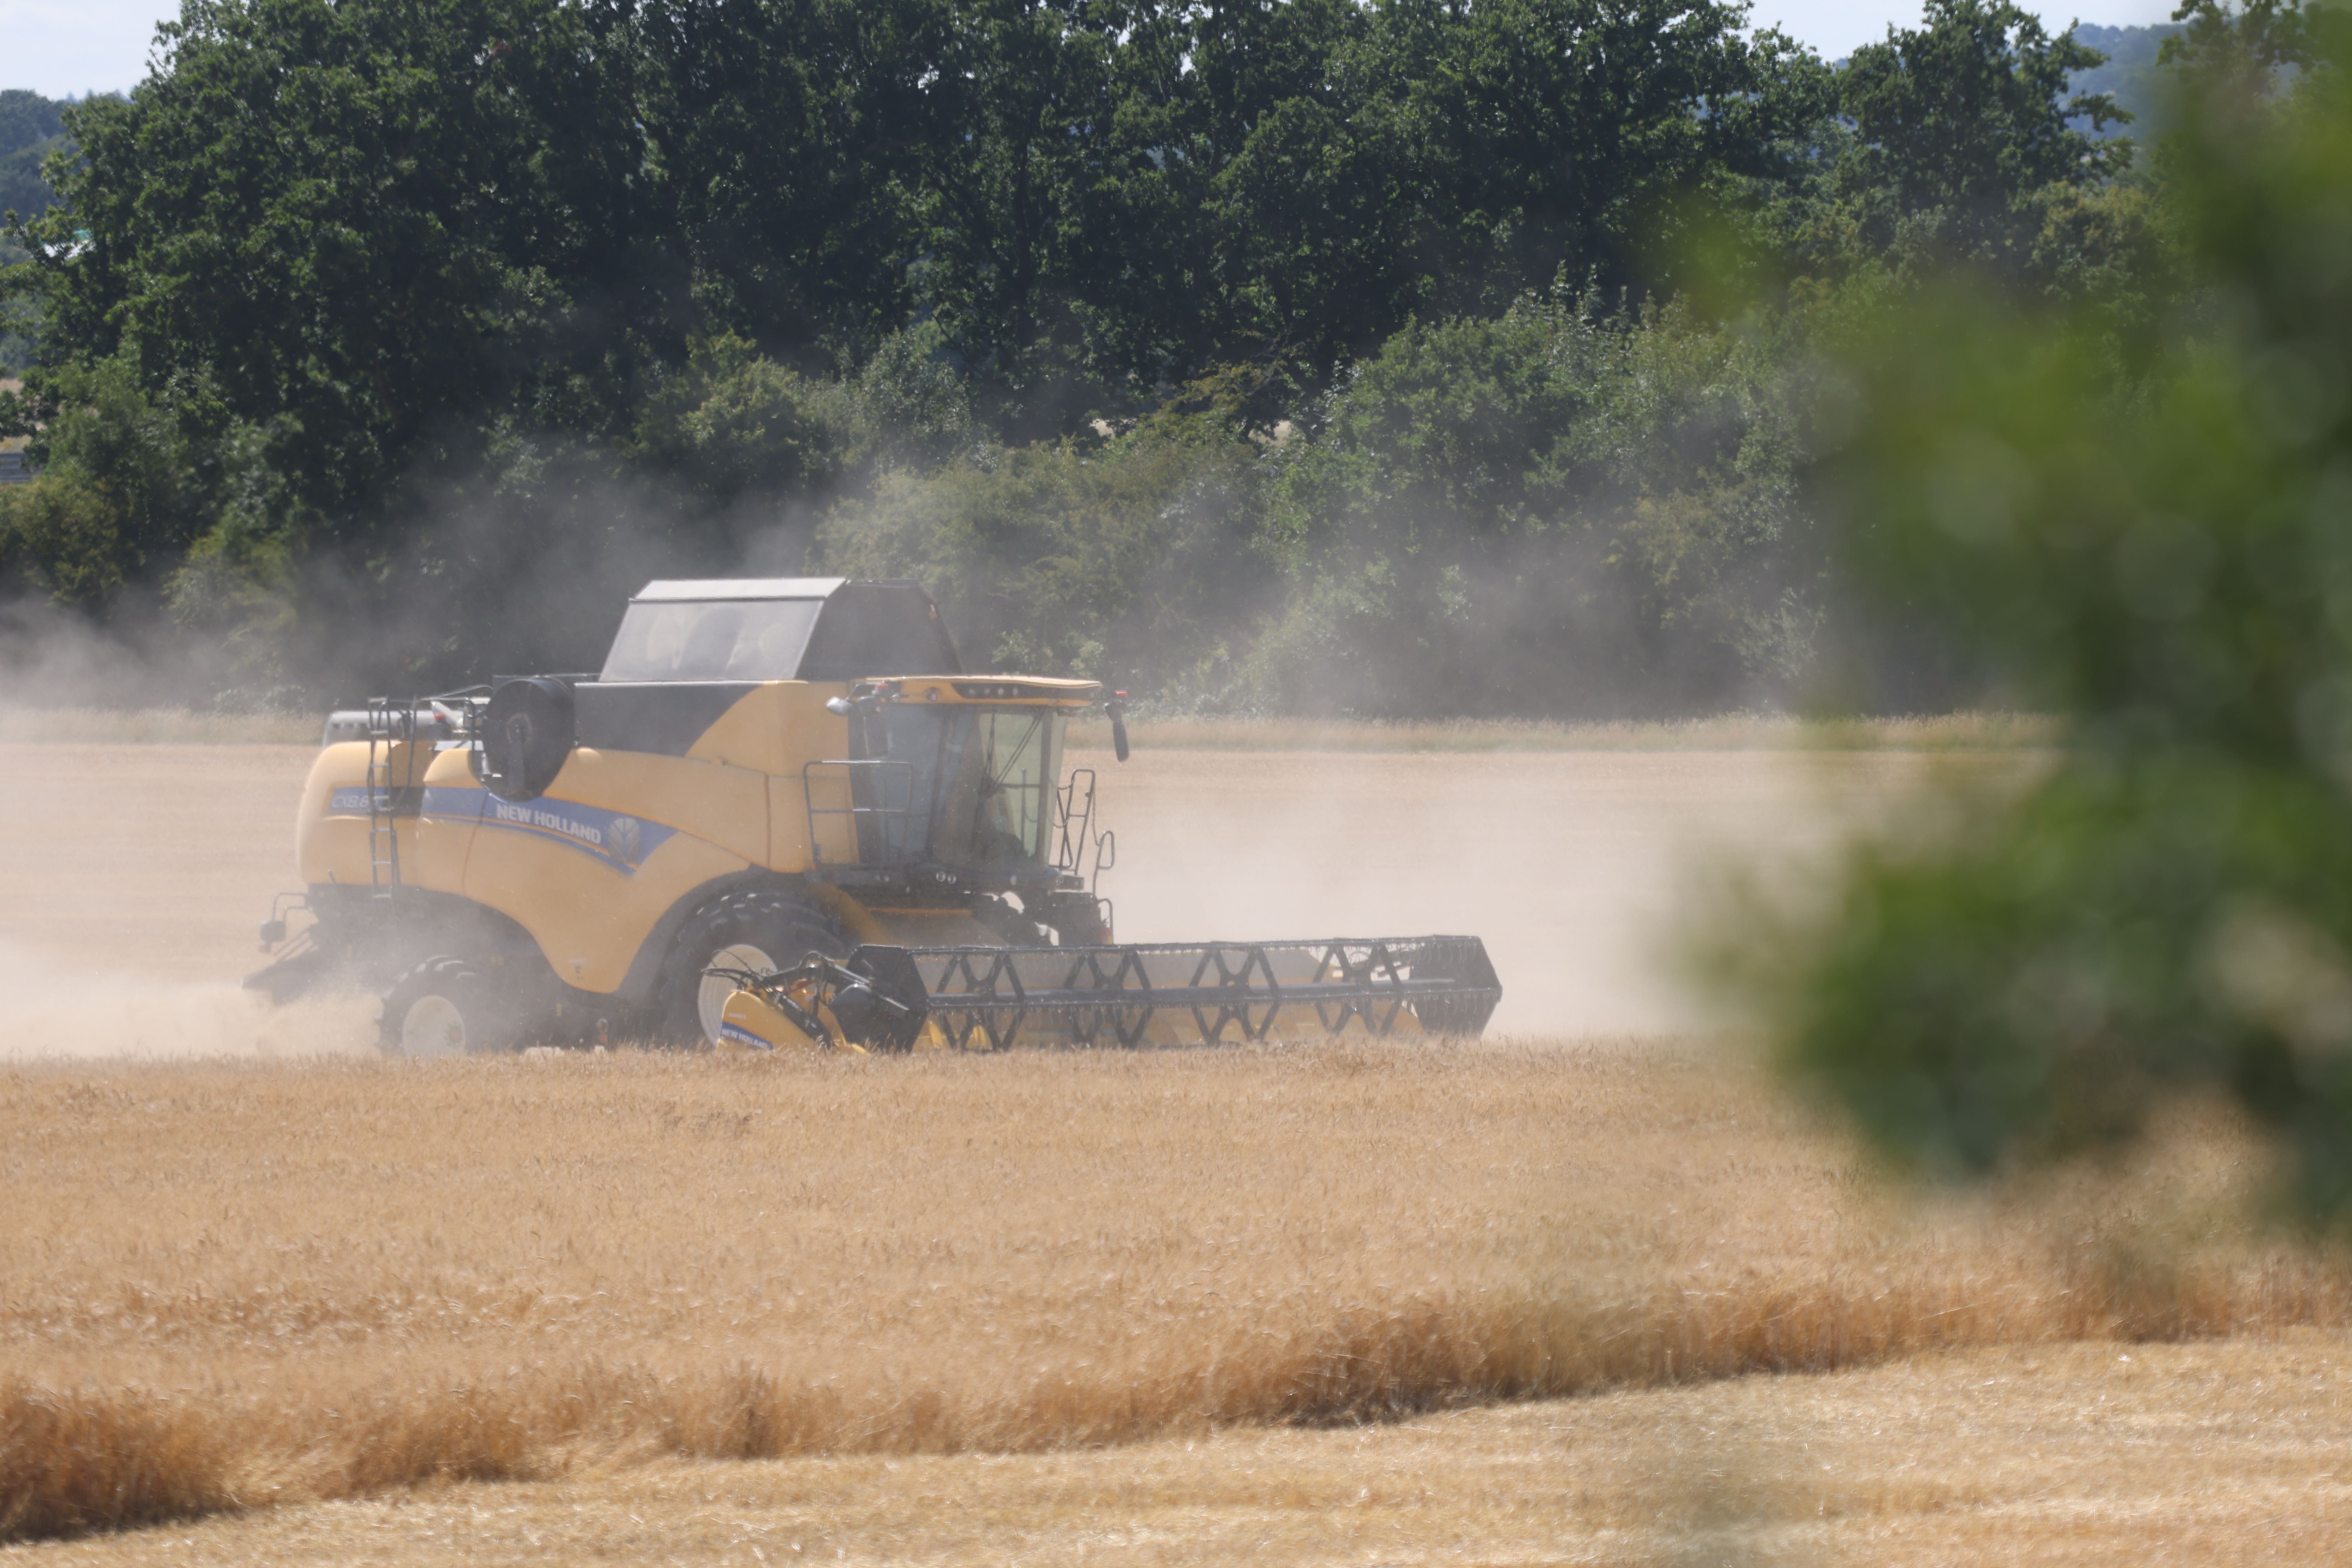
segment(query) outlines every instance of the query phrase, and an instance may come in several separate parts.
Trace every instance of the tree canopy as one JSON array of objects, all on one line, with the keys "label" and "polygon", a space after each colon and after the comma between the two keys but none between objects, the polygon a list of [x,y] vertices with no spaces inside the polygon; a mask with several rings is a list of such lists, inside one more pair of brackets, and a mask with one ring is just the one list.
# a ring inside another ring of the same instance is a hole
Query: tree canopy
[{"label": "tree canopy", "polygon": [[[1599,675],[1495,696],[1512,710],[1682,707],[1794,693],[1829,593],[1801,499],[1805,338],[1825,299],[1963,262],[2021,289],[2111,296],[2119,321],[2154,312],[2156,223],[2117,182],[2130,149],[2074,130],[2065,77],[2095,56],[2009,5],[1949,0],[1838,71],[1718,0],[187,0],[135,92],[65,109],[56,207],[20,225],[7,289],[40,315],[39,363],[0,419],[34,440],[41,491],[0,514],[0,580],[98,616],[163,614],[216,634],[267,620],[279,668],[320,667],[327,629],[427,598],[438,628],[406,660],[416,673],[559,651],[484,623],[527,562],[863,563],[939,577],[953,615],[1013,647],[1194,700],[1425,707],[1486,637],[1517,637]],[[990,537],[981,584],[1044,583],[1073,559],[1120,578],[1087,595],[1099,635],[1056,635],[941,575]],[[1120,468],[1055,529],[938,532],[1011,473]],[[1212,535],[1278,593],[1131,581],[1194,497],[1217,494]],[[1752,331],[1711,306],[1730,258],[1769,289]],[[1333,658],[1347,679],[1283,672]]]}]

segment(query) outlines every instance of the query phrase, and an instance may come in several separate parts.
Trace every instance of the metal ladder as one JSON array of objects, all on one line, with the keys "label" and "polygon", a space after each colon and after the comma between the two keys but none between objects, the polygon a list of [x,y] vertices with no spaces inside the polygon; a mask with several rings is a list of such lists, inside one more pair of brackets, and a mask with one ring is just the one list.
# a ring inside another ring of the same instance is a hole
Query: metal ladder
[{"label": "metal ladder", "polygon": [[[395,710],[385,697],[370,700],[368,725],[369,753],[366,778],[370,816],[369,841],[372,896],[389,901],[401,882],[395,806],[400,787],[393,783],[392,746],[401,739]],[[408,771],[414,772],[414,746],[407,752]],[[413,703],[404,716],[413,729]]]}]

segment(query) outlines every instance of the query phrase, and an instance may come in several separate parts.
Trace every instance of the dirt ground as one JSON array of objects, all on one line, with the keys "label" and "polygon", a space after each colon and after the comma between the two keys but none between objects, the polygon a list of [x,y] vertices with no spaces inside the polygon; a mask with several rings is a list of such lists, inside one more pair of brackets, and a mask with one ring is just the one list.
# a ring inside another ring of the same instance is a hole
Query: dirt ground
[{"label": "dirt ground", "polygon": [[[1143,752],[1122,766],[1105,754],[1074,756],[1100,777],[1101,819],[1118,834],[1118,866],[1102,879],[1124,941],[1471,933],[1485,937],[1507,990],[1492,1028],[1517,1035],[1647,1034],[1686,1029],[1711,1017],[1671,972],[1666,937],[1697,880],[1732,857],[1768,865],[1803,862],[1859,823],[1896,823],[1906,794],[1935,767],[2013,776],[2034,764],[2023,752],[1937,757],[1896,751],[1444,754]],[[235,979],[264,962],[252,935],[277,892],[295,890],[291,816],[312,752],[274,745],[0,744],[0,823],[7,824],[0,910],[0,1058],[64,1037],[91,1054],[300,1047],[305,1039],[232,991]],[[313,1044],[365,1040],[362,1024],[304,1020]]]}]

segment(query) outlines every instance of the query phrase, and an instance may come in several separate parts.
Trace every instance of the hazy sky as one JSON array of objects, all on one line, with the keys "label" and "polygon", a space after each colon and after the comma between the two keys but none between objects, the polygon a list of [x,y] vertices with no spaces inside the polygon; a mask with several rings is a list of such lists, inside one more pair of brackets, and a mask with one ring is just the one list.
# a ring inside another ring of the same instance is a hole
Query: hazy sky
[{"label": "hazy sky", "polygon": [[[52,97],[127,89],[142,78],[154,25],[161,16],[177,15],[176,0],[0,0],[0,88],[30,88]],[[1858,44],[1882,37],[1889,23],[1911,24],[1919,15],[1918,0],[1754,0],[1754,17],[1759,25],[1777,24],[1828,58],[1839,58]],[[2113,26],[2141,25],[2166,20],[2176,0],[2079,0],[2069,9],[2052,5],[2042,13],[2053,26],[2070,19]]]}]

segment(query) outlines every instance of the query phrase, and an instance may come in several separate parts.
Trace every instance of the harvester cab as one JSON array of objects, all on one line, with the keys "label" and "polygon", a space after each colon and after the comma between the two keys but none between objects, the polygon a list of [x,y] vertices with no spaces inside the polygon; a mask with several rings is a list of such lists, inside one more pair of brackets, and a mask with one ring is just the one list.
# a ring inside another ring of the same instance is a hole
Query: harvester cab
[{"label": "harvester cab", "polygon": [[[750,1048],[1000,1047],[1020,1041],[1139,1045],[1342,1030],[1476,1032],[1500,993],[1475,938],[1118,947],[1098,880],[1116,860],[1116,839],[1097,823],[1094,770],[1064,767],[1068,721],[1103,711],[1121,759],[1129,753],[1120,698],[1093,681],[966,672],[934,604],[914,583],[810,579],[652,582],[629,603],[601,671],[500,679],[484,687],[338,712],[331,717],[296,822],[304,894],[281,899],[262,934],[283,953],[246,984],[281,999],[336,983],[382,989],[383,1047],[412,1055],[628,1038]],[[289,942],[289,905],[310,917]]]}]

